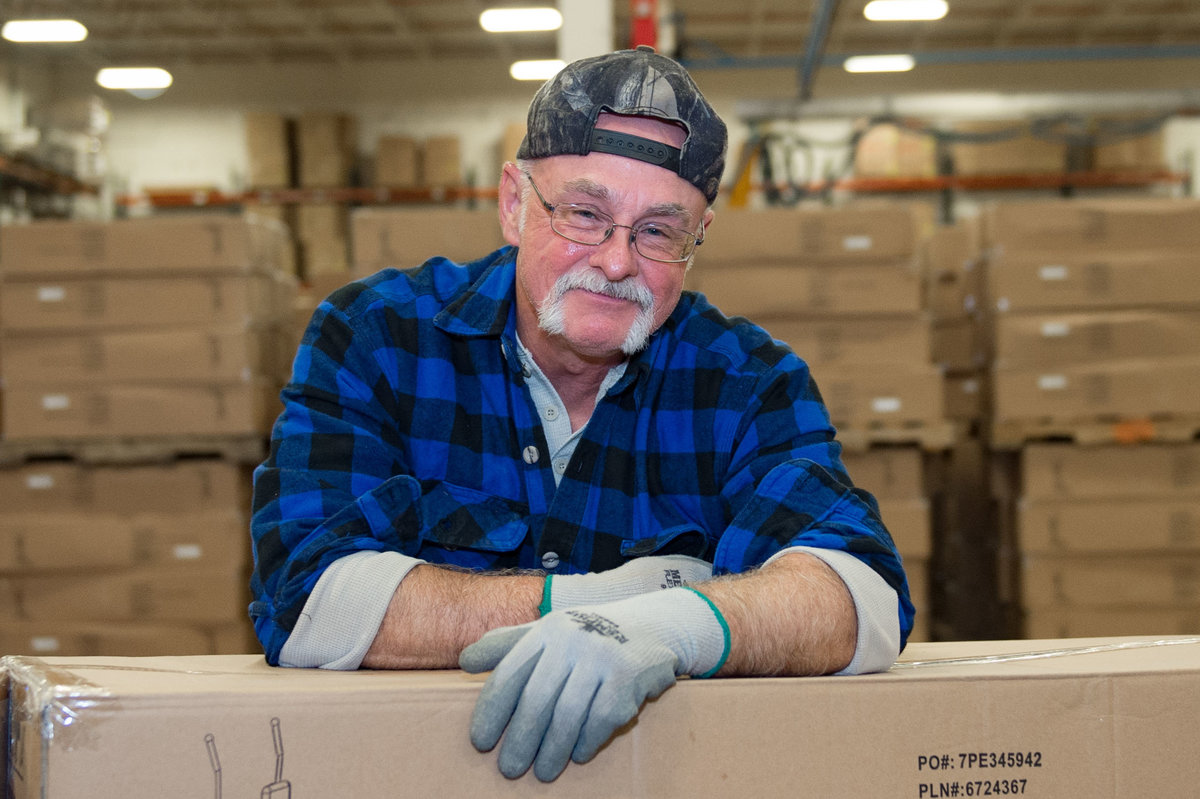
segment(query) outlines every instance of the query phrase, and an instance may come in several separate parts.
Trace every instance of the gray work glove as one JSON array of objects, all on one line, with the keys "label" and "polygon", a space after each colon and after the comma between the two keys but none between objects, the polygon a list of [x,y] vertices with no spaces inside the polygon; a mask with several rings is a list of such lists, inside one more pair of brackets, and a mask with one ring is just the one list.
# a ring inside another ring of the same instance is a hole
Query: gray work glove
[{"label": "gray work glove", "polygon": [[722,615],[706,597],[690,588],[672,588],[614,602],[555,612],[527,624],[493,630],[463,650],[458,661],[464,670],[475,673],[493,669],[477,700],[470,728],[471,743],[480,751],[490,751],[505,734],[498,758],[500,771],[508,778],[517,778],[533,766],[535,776],[544,782],[554,780],[572,759],[579,764],[589,761],[612,735],[635,716],[646,699],[658,696],[684,674],[709,677],[720,669],[729,653],[729,630]]},{"label": "gray work glove", "polygon": [[551,611],[615,601],[651,592],[708,580],[712,577],[712,563],[685,555],[666,555],[636,558],[614,569],[595,573],[547,576],[539,613],[544,616]]}]

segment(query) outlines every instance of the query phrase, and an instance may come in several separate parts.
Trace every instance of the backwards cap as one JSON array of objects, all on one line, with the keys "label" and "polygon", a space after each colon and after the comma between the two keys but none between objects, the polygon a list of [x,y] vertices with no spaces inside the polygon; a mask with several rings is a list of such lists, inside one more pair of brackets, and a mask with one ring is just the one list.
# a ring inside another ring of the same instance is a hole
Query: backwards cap
[{"label": "backwards cap", "polygon": [[[643,45],[634,50],[625,50],[572,62],[541,86],[529,106],[526,134],[516,155],[521,159],[534,159],[562,155],[586,155],[592,152],[619,154],[664,167],[697,187],[711,204],[717,194],[724,165],[727,142],[726,127],[681,65]],[[601,112],[650,117],[681,124],[688,133],[682,149],[630,134],[594,129]]]}]

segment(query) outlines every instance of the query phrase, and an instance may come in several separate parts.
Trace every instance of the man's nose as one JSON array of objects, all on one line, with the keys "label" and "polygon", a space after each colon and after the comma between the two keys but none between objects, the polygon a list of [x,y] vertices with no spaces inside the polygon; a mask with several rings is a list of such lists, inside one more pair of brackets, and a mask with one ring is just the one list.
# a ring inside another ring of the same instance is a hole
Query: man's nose
[{"label": "man's nose", "polygon": [[635,246],[633,229],[629,226],[616,224],[612,233],[606,241],[596,247],[596,257],[592,259],[592,265],[602,268],[608,280],[617,281],[638,274],[638,254]]}]

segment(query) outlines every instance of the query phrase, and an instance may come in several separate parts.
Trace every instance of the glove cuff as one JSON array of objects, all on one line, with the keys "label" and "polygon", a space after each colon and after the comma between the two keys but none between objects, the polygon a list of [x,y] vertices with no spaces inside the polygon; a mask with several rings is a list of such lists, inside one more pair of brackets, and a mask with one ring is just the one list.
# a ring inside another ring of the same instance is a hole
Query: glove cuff
[{"label": "glove cuff", "polygon": [[715,664],[707,670],[693,676],[701,678],[709,678],[717,674],[725,664],[730,654],[731,642],[730,630],[724,616],[713,602],[705,595],[696,589],[685,586],[682,590],[691,592],[704,601],[715,617],[721,632],[721,653]]}]

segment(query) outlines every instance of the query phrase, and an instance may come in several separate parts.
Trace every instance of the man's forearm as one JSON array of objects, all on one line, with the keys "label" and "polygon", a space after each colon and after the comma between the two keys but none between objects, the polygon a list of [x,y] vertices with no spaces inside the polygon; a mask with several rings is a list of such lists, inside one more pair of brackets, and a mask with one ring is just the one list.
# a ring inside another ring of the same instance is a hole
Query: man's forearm
[{"label": "man's forearm", "polygon": [[412,669],[457,668],[459,652],[489,630],[536,620],[545,578],[535,574],[487,574],[448,569],[426,564],[415,567],[400,584],[393,596],[378,632],[362,663],[367,668]]},{"label": "man's forearm", "polygon": [[743,575],[720,578],[695,586],[721,610],[730,630],[730,652],[720,676],[811,675],[833,673],[845,667],[854,657],[857,633],[856,611],[851,595],[837,573],[817,557],[801,553],[784,555],[760,569]]}]

